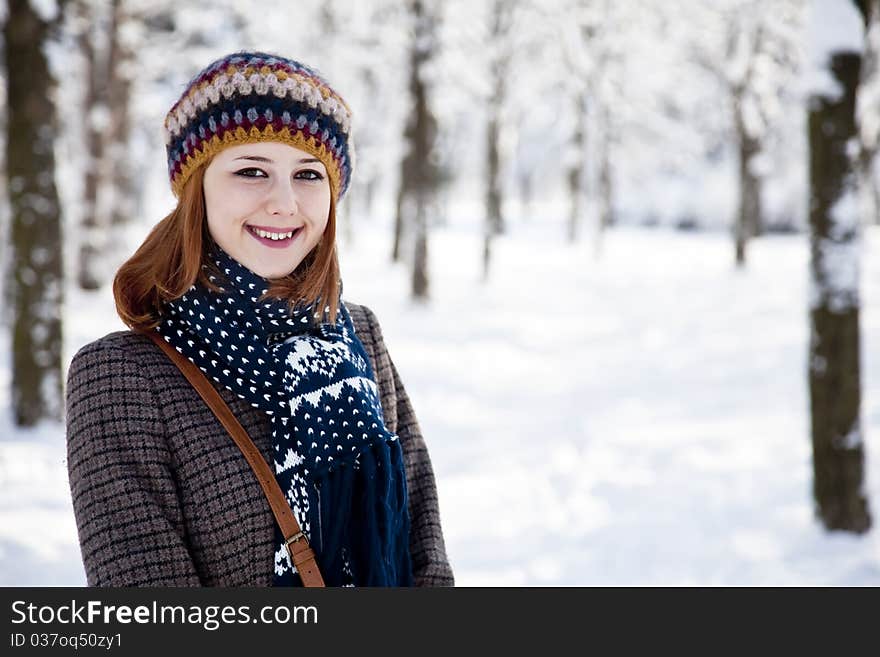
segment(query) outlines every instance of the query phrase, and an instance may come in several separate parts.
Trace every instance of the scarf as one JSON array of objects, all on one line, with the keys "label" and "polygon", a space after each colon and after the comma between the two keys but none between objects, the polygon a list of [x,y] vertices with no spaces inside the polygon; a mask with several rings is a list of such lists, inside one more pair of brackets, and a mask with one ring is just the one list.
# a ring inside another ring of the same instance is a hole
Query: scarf
[{"label": "scarf", "polygon": [[[379,392],[369,358],[356,333],[340,287],[337,322],[328,323],[329,305],[319,314],[313,304],[298,303],[291,312],[287,300],[271,298],[259,301],[271,282],[239,263],[214,242],[210,256],[226,280],[205,273],[223,291],[217,294],[197,281],[184,295],[166,304],[163,322],[156,328],[163,338],[203,371],[207,377],[270,416],[275,476],[316,556],[326,586],[412,586],[412,574],[408,543],[410,526],[404,460],[399,437],[385,427]],[[273,586],[302,585],[276,522]]]}]

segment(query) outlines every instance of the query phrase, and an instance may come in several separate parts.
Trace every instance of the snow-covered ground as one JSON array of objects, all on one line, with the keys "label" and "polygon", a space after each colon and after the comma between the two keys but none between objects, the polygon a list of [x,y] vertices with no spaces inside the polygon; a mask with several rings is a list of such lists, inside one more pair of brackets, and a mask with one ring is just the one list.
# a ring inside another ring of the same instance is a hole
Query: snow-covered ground
[{"label": "snow-covered ground", "polygon": [[[751,244],[745,271],[733,270],[733,248],[728,235],[625,228],[608,233],[598,260],[588,239],[573,247],[564,244],[562,224],[534,215],[496,242],[491,283],[479,284],[480,245],[471,214],[464,208],[454,223],[434,229],[430,248],[433,302],[425,308],[407,303],[407,267],[387,265],[390,229],[385,222],[360,222],[351,241],[339,237],[346,300],[370,305],[379,318],[390,351],[411,397],[434,463],[448,552],[459,585],[880,585],[880,528],[860,537],[826,533],[812,516],[807,373],[807,237],[771,235]],[[0,585],[81,585],[85,583],[67,483],[63,425],[46,423],[32,431],[16,431],[9,415],[9,349],[0,343]],[[880,229],[872,228],[865,234],[862,313],[863,416],[867,449],[867,487],[875,518],[880,520]],[[67,291],[66,363],[82,344],[120,328],[109,287],[95,294]]]}]

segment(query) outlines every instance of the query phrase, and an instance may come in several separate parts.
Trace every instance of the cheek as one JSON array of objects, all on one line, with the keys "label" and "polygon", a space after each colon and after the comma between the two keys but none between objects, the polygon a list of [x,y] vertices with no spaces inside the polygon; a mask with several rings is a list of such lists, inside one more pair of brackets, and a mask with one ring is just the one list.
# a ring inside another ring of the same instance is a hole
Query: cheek
[{"label": "cheek", "polygon": [[252,212],[257,203],[253,195],[246,190],[240,190],[231,185],[209,187],[205,186],[205,200],[208,224],[215,229],[221,230],[234,228]]},{"label": "cheek", "polygon": [[306,213],[316,226],[323,228],[328,222],[330,207],[330,196],[329,187],[325,190],[321,190],[309,196],[305,201],[308,209]]},{"label": "cheek", "polygon": [[210,198],[206,195],[205,202],[206,200],[207,226],[216,240],[218,236],[228,233],[231,227],[233,215],[230,214],[230,208],[215,198]]}]

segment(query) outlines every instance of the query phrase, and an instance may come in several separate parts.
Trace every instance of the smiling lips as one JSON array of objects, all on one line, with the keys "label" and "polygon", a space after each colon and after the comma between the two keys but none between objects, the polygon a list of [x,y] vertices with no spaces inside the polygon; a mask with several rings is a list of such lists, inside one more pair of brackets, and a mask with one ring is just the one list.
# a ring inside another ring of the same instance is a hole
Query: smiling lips
[{"label": "smiling lips", "polygon": [[247,225],[248,232],[259,241],[265,245],[276,248],[286,247],[290,244],[297,238],[301,231],[302,227],[280,228],[257,226]]}]

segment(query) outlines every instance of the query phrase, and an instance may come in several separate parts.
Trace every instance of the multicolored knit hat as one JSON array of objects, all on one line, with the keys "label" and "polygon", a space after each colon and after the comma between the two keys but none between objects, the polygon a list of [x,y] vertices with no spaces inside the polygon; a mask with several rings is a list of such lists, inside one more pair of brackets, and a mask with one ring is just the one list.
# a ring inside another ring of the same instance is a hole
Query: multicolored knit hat
[{"label": "multicolored knit hat", "polygon": [[261,141],[281,141],[314,155],[324,164],[329,175],[332,195],[338,202],[348,189],[355,157],[350,131],[351,109],[319,74],[302,63],[275,55],[258,52],[236,52],[214,61],[193,78],[180,98],[167,114],[164,124],[169,173],[173,193],[178,197],[192,172],[226,146]]}]

